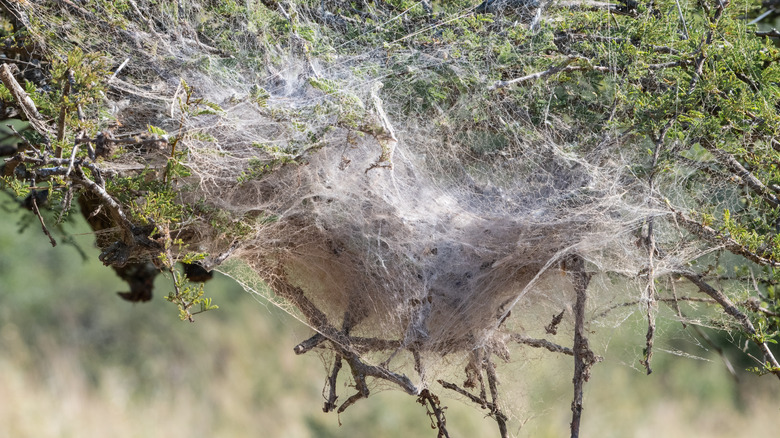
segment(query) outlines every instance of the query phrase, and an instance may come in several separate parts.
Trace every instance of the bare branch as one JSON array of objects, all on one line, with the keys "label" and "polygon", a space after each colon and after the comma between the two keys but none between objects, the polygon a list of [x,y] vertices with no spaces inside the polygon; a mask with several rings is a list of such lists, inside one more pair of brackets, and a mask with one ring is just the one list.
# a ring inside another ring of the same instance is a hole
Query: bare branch
[{"label": "bare branch", "polygon": [[427,413],[431,419],[431,427],[438,430],[438,438],[449,438],[449,434],[446,428],[446,419],[444,415],[444,410],[441,406],[439,398],[427,389],[424,389],[420,394],[420,395],[416,401],[426,407]]},{"label": "bare branch", "polygon": [[6,63],[0,65],[0,79],[17,102],[27,118],[30,124],[38,133],[42,135],[46,144],[50,144],[49,133],[49,129],[43,121],[43,118],[38,111],[33,101],[25,91],[23,87],[16,81],[11,70],[10,64]]},{"label": "bare branch", "polygon": [[755,328],[747,315],[742,312],[731,302],[727,296],[704,281],[701,276],[686,270],[682,270],[678,272],[690,281],[700,289],[700,291],[712,297],[724,310],[729,315],[736,319],[743,329],[751,338],[763,353],[766,360],[774,370],[770,371],[780,379],[780,365],[765,342],[759,342]]},{"label": "bare branch", "polygon": [[[334,362],[333,368],[326,382],[326,386],[328,389],[329,393],[323,408],[323,412],[332,412],[336,407],[336,401],[338,397],[336,393],[336,386],[338,375],[342,367],[342,356],[337,353]],[[324,395],[324,388],[323,390],[323,397]]]},{"label": "bare branch", "polygon": [[591,366],[601,360],[589,348],[585,323],[585,313],[587,298],[587,288],[590,281],[590,274],[585,272],[585,261],[580,255],[572,254],[566,261],[566,269],[570,273],[576,296],[576,300],[574,308],[575,319],[574,334],[574,375],[573,379],[574,391],[574,396],[571,407],[572,412],[571,433],[571,438],[579,437],[580,424],[583,407],[583,391],[584,383],[589,379]]},{"label": "bare branch", "polygon": [[39,220],[41,226],[44,233],[49,239],[52,247],[56,247],[56,242],[48,230],[45,224],[44,220],[41,215],[37,203],[36,198],[33,193],[31,197],[32,201],[32,207],[33,211]]},{"label": "bare branch", "polygon": [[521,344],[528,345],[537,348],[544,348],[552,352],[573,356],[575,351],[569,348],[561,346],[552,342],[542,339],[536,339],[527,337],[517,334],[512,334],[511,337],[512,340]]},{"label": "bare branch", "polygon": [[500,410],[499,405],[498,380],[494,364],[491,359],[487,357],[484,364],[484,368],[486,372],[489,388],[491,393],[492,401],[493,401],[491,410],[498,425],[501,438],[507,438],[508,434],[506,423],[507,419],[506,415]]},{"label": "bare branch", "polygon": [[586,66],[580,65],[570,65],[571,63],[584,58],[570,57],[558,65],[551,67],[547,70],[530,74],[525,76],[505,81],[497,81],[487,89],[490,90],[494,90],[507,87],[513,85],[533,81],[558,73],[576,71],[591,71],[608,72],[612,70],[611,68],[602,66],[594,66],[590,65]]}]

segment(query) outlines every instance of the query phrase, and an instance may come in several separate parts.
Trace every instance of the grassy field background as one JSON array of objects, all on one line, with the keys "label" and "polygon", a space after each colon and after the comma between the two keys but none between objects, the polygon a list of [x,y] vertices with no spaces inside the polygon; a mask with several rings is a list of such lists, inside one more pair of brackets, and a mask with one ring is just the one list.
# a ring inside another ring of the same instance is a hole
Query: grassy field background
[{"label": "grassy field background", "polygon": [[[99,263],[89,232],[82,226],[63,226],[80,250],[60,237],[58,246],[51,249],[36,220],[6,207],[0,214],[0,437],[363,437],[435,437],[423,409],[413,398],[398,391],[378,391],[340,416],[321,412],[325,366],[318,355],[295,356],[291,347],[312,333],[306,327],[266,302],[241,290],[229,278],[217,277],[206,289],[221,309],[198,316],[194,324],[179,321],[176,308],[161,298],[169,289],[168,280],[159,277],[153,302],[133,305],[115,296],[127,286]],[[780,416],[780,385],[775,378],[742,374],[738,386],[715,354],[697,350],[705,360],[678,357],[658,349],[652,376],[641,374],[637,360],[645,336],[641,329],[629,335],[612,336],[605,362],[597,365],[587,386],[582,437],[719,437],[756,436],[777,430]],[[505,401],[515,415],[509,426],[514,437],[567,437],[571,398],[571,360],[525,350],[515,354],[513,363],[502,365],[510,395]],[[458,437],[497,436],[496,425],[478,409],[456,398],[443,397],[451,434]],[[664,330],[678,341],[691,338],[672,334],[680,326],[669,322]],[[441,388],[432,388],[441,395],[447,395]],[[353,391],[340,386],[341,394]]]}]

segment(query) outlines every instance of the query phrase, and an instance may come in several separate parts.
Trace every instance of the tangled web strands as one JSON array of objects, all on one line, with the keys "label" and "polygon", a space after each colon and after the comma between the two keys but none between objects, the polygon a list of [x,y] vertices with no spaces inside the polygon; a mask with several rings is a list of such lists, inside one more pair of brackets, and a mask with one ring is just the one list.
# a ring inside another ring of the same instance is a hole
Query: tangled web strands
[{"label": "tangled web strands", "polygon": [[[297,31],[275,44],[261,43],[256,33],[237,31],[247,22],[225,23],[235,33],[240,50],[257,52],[268,62],[245,63],[197,39],[198,9],[193,2],[150,18],[144,14],[153,8],[141,2],[129,2],[127,27],[105,35],[93,48],[103,50],[116,66],[130,59],[113,80],[109,99],[122,126],[118,133],[158,126],[180,138],[178,146],[192,175],[178,181],[182,202],[217,209],[232,219],[247,224],[232,255],[268,285],[275,296],[323,337],[340,355],[357,357],[386,371],[378,373],[415,394],[448,369],[439,369],[442,357],[462,357],[480,349],[504,356],[511,333],[537,333],[553,315],[573,306],[574,296],[566,264],[574,253],[585,260],[587,271],[638,278],[648,272],[647,250],[637,243],[648,218],[665,218],[670,212],[628,164],[645,163],[649,157],[625,147],[620,157],[611,141],[587,148],[566,144],[549,132],[534,131],[523,121],[520,109],[499,103],[494,107],[505,126],[494,126],[505,143],[499,150],[491,145],[496,140],[482,130],[447,125],[445,117],[409,118],[408,102],[401,102],[382,86],[387,79],[383,49],[355,55],[312,54]],[[661,276],[693,257],[698,249],[681,238],[682,233],[659,219],[655,237],[667,250],[653,261],[651,276]],[[218,229],[193,221],[189,235],[201,251],[219,255],[235,243]],[[302,6],[280,4],[276,12],[257,5],[270,23],[322,21],[327,16]],[[61,18],[76,24],[62,29],[64,42],[94,14],[66,1]],[[126,154],[104,164],[120,173],[155,164],[154,157]],[[610,307],[613,291],[595,280],[589,287],[593,310]],[[683,196],[674,197],[674,179],[685,177],[672,172],[654,182],[672,202],[687,203]],[[247,286],[253,281],[232,262],[222,267]],[[27,19],[45,12],[44,1],[19,11]],[[454,102],[448,112],[468,111],[468,102]],[[415,381],[388,370],[411,374],[405,364],[414,363]],[[644,290],[637,287],[636,296],[620,296],[621,302],[639,299]],[[215,102],[207,115],[187,108],[201,108]],[[424,61],[427,54],[404,48]]]}]

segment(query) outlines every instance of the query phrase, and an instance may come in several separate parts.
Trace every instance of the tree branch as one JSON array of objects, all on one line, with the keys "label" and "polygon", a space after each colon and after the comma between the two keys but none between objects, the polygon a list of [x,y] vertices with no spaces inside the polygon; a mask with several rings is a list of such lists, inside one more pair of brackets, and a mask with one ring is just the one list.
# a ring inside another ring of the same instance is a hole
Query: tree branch
[{"label": "tree branch", "polygon": [[700,144],[715,156],[724,162],[730,171],[744,181],[748,187],[752,190],[768,203],[774,207],[780,207],[780,201],[774,193],[747,169],[732,155],[718,148],[709,141],[702,141]]},{"label": "tree branch", "polygon": [[775,267],[780,267],[780,263],[776,262],[771,259],[771,253],[757,253],[749,250],[730,237],[726,236],[712,228],[699,222],[686,217],[683,213],[672,208],[671,210],[674,214],[677,223],[682,225],[687,231],[710,242],[722,245],[725,249],[734,254],[742,256],[751,261],[760,265]]},{"label": "tree branch", "polygon": [[507,87],[513,85],[533,81],[539,79],[558,73],[576,71],[591,71],[608,72],[612,70],[611,68],[602,66],[593,66],[569,65],[575,61],[580,60],[583,58],[574,57],[570,57],[557,66],[552,66],[547,70],[530,74],[522,77],[513,79],[506,81],[497,81],[487,89],[490,90],[494,90]]},{"label": "tree branch", "polygon": [[583,388],[590,375],[590,367],[601,359],[590,350],[585,327],[585,316],[587,297],[587,289],[591,275],[585,272],[585,262],[581,256],[574,254],[569,256],[566,261],[566,269],[570,274],[576,297],[574,309],[575,322],[574,331],[574,375],[573,379],[574,395],[571,407],[572,412],[571,433],[571,438],[578,438],[583,407]]},{"label": "tree branch", "polygon": [[44,139],[46,145],[50,145],[49,133],[49,129],[42,121],[43,118],[38,111],[33,101],[29,96],[21,85],[15,79],[11,70],[10,64],[5,63],[0,66],[0,79],[16,101],[28,120],[30,124]]},{"label": "tree branch", "polygon": [[740,325],[745,332],[750,336],[752,341],[757,345],[764,355],[766,361],[774,368],[770,371],[780,379],[780,365],[769,348],[766,342],[762,342],[756,337],[757,333],[752,323],[746,314],[742,312],[731,302],[727,296],[704,281],[701,276],[685,269],[677,272],[686,278],[699,288],[700,291],[708,295],[712,298],[723,308],[726,313],[734,318]]},{"label": "tree branch", "polygon": [[549,341],[542,339],[536,339],[527,337],[517,334],[512,334],[511,337],[512,340],[521,344],[528,345],[537,348],[544,348],[551,352],[560,353],[567,355],[574,356],[574,351],[570,348],[564,347]]}]

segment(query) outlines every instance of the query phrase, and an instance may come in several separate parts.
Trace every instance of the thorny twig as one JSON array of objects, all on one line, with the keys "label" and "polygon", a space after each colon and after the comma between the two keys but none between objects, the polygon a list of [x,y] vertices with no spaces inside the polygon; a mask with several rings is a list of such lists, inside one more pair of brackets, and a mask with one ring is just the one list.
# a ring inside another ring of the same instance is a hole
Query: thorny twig
[{"label": "thorny twig", "polygon": [[447,408],[441,406],[439,398],[427,389],[424,389],[420,394],[417,400],[417,402],[426,407],[427,414],[431,420],[431,427],[438,430],[437,438],[449,438],[449,434],[446,428],[446,419],[444,415],[444,410]]},{"label": "thorny twig", "polygon": [[[501,410],[499,406],[498,379],[496,373],[495,366],[490,357],[493,353],[485,348],[472,351],[472,356],[467,366],[466,371],[468,378],[464,385],[467,387],[475,387],[477,379],[480,384],[480,395],[476,396],[454,384],[441,380],[437,380],[444,388],[453,390],[462,395],[466,396],[473,402],[482,408],[490,410],[490,415],[496,422],[499,428],[500,436],[506,438],[508,433],[506,425],[508,418]],[[483,371],[487,377],[488,387],[491,395],[492,401],[488,401],[485,386],[482,377]]]},{"label": "thorny twig", "polygon": [[557,335],[557,327],[561,322],[565,313],[565,308],[558,314],[553,316],[550,324],[545,327],[546,333],[553,335]]},{"label": "thorny twig", "polygon": [[544,348],[552,352],[573,356],[574,352],[571,348],[565,347],[543,339],[539,339],[531,338],[517,334],[512,334],[511,339],[515,342],[537,348]]},{"label": "thorny twig", "polygon": [[500,416],[505,424],[507,419],[505,414],[498,409],[493,403],[487,400],[484,393],[480,396],[477,396],[462,388],[455,384],[442,380],[436,381],[446,389],[450,389],[466,397],[471,401],[484,409],[488,409],[492,417]]}]

